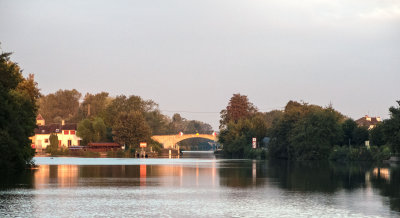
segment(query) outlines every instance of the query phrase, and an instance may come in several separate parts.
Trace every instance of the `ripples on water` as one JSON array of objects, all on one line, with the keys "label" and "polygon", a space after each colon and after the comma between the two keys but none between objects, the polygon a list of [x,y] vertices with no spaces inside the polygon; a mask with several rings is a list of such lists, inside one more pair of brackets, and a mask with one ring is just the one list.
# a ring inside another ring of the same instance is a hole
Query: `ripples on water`
[{"label": "ripples on water", "polygon": [[186,159],[125,159],[77,158],[35,158],[36,163],[40,165],[38,169],[11,177],[1,178],[0,201],[0,216],[23,217],[111,217],[139,216],[144,217],[291,217],[364,217],[369,216],[388,217],[400,216],[400,171],[398,166],[348,165],[336,165],[331,163],[311,162],[296,163],[241,160],[229,160],[190,158]]}]

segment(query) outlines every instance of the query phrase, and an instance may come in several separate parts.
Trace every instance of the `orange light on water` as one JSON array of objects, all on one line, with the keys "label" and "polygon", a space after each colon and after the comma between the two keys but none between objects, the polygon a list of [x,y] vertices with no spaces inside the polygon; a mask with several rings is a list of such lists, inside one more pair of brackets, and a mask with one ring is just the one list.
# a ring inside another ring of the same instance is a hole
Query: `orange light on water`
[{"label": "orange light on water", "polygon": [[146,186],[147,169],[147,165],[140,165],[140,186]]}]

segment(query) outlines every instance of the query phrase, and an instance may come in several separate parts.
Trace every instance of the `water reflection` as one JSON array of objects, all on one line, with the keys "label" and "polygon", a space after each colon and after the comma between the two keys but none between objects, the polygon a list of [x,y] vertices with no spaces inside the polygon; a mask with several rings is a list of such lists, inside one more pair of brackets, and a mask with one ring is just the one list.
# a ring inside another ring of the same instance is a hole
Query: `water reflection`
[{"label": "water reflection", "polygon": [[230,161],[225,163],[221,163],[220,167],[218,168],[220,180],[220,185],[222,186],[242,188],[248,188],[260,186],[264,186],[267,180],[267,172],[265,163],[263,162],[247,160],[239,160],[235,161]]},{"label": "water reflection", "polygon": [[374,172],[372,177],[371,178],[371,182],[374,188],[378,189],[380,194],[384,196],[389,197],[389,202],[391,210],[398,211],[400,212],[400,167],[396,166],[397,167],[383,168],[376,168],[372,171]]},{"label": "water reflection", "polygon": [[148,186],[170,186],[191,187],[208,186],[215,187],[219,182],[217,175],[217,166],[214,161],[209,168],[198,164],[194,166],[178,165],[148,165],[144,164],[136,165],[98,165],[94,166],[66,165],[42,165],[33,173],[34,177],[33,188],[37,189],[46,188],[50,186],[59,188],[83,186],[139,186],[143,187]]},{"label": "water reflection", "polygon": [[[380,201],[382,205],[387,205],[393,211],[400,212],[400,166],[364,164],[337,164],[329,162],[297,162],[275,161],[235,160],[213,160],[206,162],[202,162],[197,159],[186,161],[181,160],[171,164],[149,164],[145,162],[134,165],[40,165],[38,169],[11,176],[0,177],[0,215],[15,210],[29,210],[40,202],[47,202],[51,199],[56,202],[61,199],[67,200],[77,190],[85,191],[81,196],[93,195],[91,190],[102,191],[103,195],[112,195],[114,189],[121,190],[127,194],[128,199],[130,195],[139,193],[129,193],[133,190],[145,191],[150,190],[150,196],[156,200],[160,197],[158,193],[175,193],[174,195],[160,196],[168,199],[183,198],[189,201],[194,199],[211,197],[234,204],[239,200],[262,202],[270,198],[285,202],[289,202],[297,197],[314,199],[316,195],[329,205],[334,205],[353,210],[364,210],[368,203]],[[40,194],[34,194],[29,190],[46,191]],[[28,208],[21,208],[20,202],[24,203]],[[370,215],[382,212],[371,211]],[[50,194],[57,190],[57,194]],[[193,193],[197,197],[190,197]],[[24,216],[20,213],[15,216]],[[361,205],[356,205],[358,200]],[[186,190],[182,194],[180,190]]]},{"label": "water reflection", "polygon": [[277,179],[279,187],[294,191],[333,193],[341,189],[351,190],[356,188],[365,187],[366,181],[365,173],[370,170],[371,166],[363,164],[346,165],[338,164],[334,164],[330,162],[303,162],[271,161],[269,164],[268,177]]}]

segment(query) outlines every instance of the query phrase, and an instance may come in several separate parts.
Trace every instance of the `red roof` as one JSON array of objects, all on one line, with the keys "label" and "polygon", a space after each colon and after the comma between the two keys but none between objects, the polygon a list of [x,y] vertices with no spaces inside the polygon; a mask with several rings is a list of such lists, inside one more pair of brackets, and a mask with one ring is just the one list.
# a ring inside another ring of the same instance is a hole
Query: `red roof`
[{"label": "red roof", "polygon": [[42,114],[38,114],[36,118],[36,120],[44,120],[44,118],[40,115]]},{"label": "red roof", "polygon": [[366,116],[363,117],[355,121],[359,126],[370,127],[370,125],[376,126],[374,125],[376,125],[380,122],[380,118],[374,117],[370,117],[366,115]]},{"label": "red roof", "polygon": [[59,124],[48,124],[50,125],[39,126],[34,130],[35,134],[44,134],[57,133],[61,133],[62,130],[77,130],[77,124],[67,124],[63,125]]}]

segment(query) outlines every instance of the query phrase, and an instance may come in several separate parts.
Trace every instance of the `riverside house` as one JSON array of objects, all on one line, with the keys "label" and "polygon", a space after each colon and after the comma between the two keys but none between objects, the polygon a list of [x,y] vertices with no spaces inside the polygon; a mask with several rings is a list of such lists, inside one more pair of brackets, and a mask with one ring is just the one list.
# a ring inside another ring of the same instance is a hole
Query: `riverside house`
[{"label": "riverside house", "polygon": [[58,135],[58,146],[62,147],[80,146],[82,139],[76,135],[77,131],[77,123],[69,124],[65,124],[64,120],[58,124],[53,124],[45,125],[45,121],[41,115],[39,114],[36,119],[37,126],[38,126],[35,130],[35,135],[31,138],[32,142],[32,147],[38,152],[42,152],[45,148],[51,144],[49,138],[51,133]]},{"label": "riverside house", "polygon": [[371,117],[367,115],[365,115],[365,116],[355,121],[358,125],[358,126],[362,126],[368,128],[369,130],[374,128],[379,122],[383,122],[382,121],[380,117]]}]

